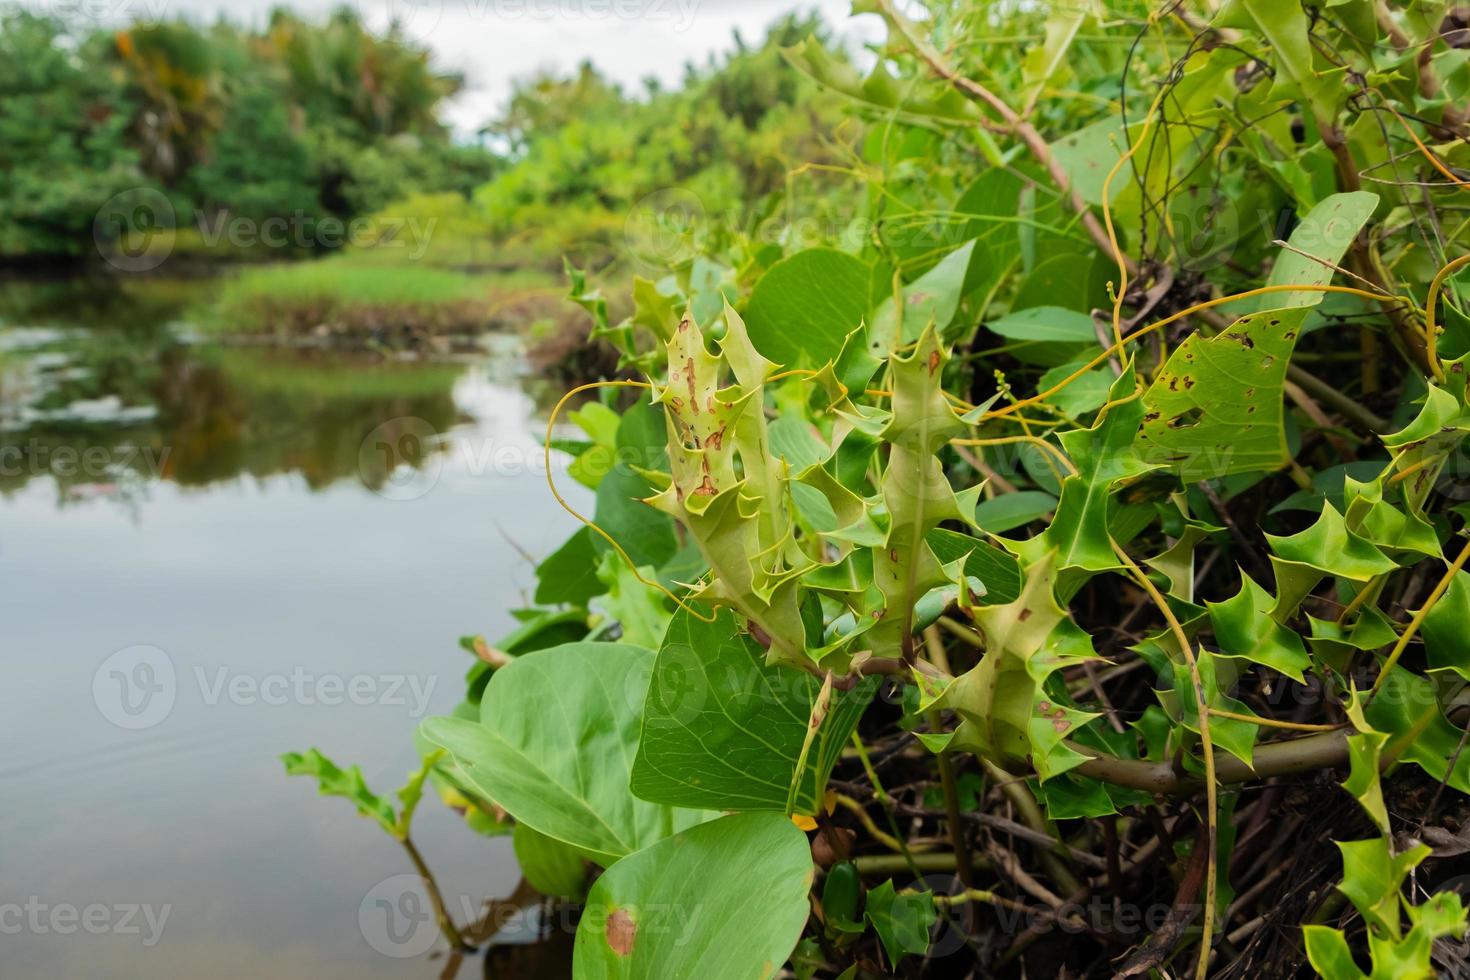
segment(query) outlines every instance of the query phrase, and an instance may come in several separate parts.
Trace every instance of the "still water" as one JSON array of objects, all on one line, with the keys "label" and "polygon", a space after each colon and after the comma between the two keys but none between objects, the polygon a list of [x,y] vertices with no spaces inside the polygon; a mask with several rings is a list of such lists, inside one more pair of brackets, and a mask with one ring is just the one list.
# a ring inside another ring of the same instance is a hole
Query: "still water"
[{"label": "still water", "polygon": [[[192,333],[187,312],[209,296],[209,282],[0,283],[0,687],[0,977],[222,977],[323,978],[556,975],[528,964],[525,946],[453,966],[442,944],[383,942],[385,908],[411,915],[422,908],[404,852],[344,799],[317,797],[312,780],[284,777],[278,754],[316,746],[343,765],[359,762],[374,790],[390,794],[416,762],[411,733],[420,717],[453,709],[471,660],[455,643],[460,634],[508,632],[513,608],[535,588],[530,559],[553,550],[573,528],[532,468],[546,411],[508,338],[496,337],[456,354],[406,363],[368,355],[216,345]],[[507,838],[480,838],[435,799],[425,798],[414,834],[459,921],[520,883]],[[439,451],[394,470],[394,450],[421,442]],[[514,918],[502,933],[514,943],[534,929]]]}]

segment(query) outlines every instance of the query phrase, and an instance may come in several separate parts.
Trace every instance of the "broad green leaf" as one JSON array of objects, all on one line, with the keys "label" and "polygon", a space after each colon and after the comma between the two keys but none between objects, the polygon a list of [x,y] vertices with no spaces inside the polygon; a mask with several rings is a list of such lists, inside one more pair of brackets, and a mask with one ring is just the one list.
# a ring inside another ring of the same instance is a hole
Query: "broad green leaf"
[{"label": "broad green leaf", "polygon": [[611,408],[594,401],[568,413],[567,417],[583,429],[591,441],[591,446],[582,452],[568,467],[567,474],[589,488],[595,489],[603,477],[612,467],[616,459],[616,444],[620,418]]},{"label": "broad green leaf", "polygon": [[[603,478],[597,488],[595,522],[619,543],[636,565],[658,567],[673,557],[678,548],[672,521],[643,501],[655,491],[646,477],[620,461]],[[591,539],[592,547],[600,554],[613,551],[611,547],[600,535]]]},{"label": "broad green leaf", "polygon": [[[1354,239],[1371,217],[1380,200],[1378,194],[1362,191],[1334,194],[1319,203],[1308,212],[1293,231],[1288,241],[1291,248],[1282,250],[1276,259],[1267,281],[1267,285],[1326,285],[1333,279],[1335,266],[1339,265]],[[1318,305],[1326,294],[1317,289],[1258,297],[1259,304],[1282,308]]]},{"label": "broad green leaf", "polygon": [[918,340],[928,326],[932,326],[941,337],[953,319],[962,295],[975,244],[972,240],[952,251],[930,270],[913,282],[902,287],[902,319],[896,312],[895,299],[890,293],[878,307],[868,327],[869,349],[881,355]]},{"label": "broad green leaf", "polygon": [[775,264],[758,280],[743,314],[752,344],[762,355],[781,366],[818,368],[838,358],[849,334],[862,324],[867,308],[870,266],[846,253],[829,248],[813,248],[798,252]]},{"label": "broad green leaf", "polygon": [[[597,576],[606,590],[595,602],[596,607],[610,616],[619,624],[621,642],[648,648],[657,647],[671,616],[663,595],[644,584],[622,558],[614,553],[609,552],[602,555],[596,569]],[[639,570],[645,580],[653,580],[654,570],[648,566]]]},{"label": "broad green leaf", "polygon": [[[1114,377],[1106,367],[1086,371],[1046,400],[1068,415],[1076,417],[1097,409],[1106,403]],[[1087,366],[1087,361],[1077,360],[1050,369],[1043,374],[1037,383],[1038,391],[1049,391]]]},{"label": "broad green leaf", "polygon": [[794,475],[826,460],[831,454],[831,449],[818,435],[811,424],[795,415],[778,417],[769,424],[769,435],[771,450],[775,456],[785,461]]},{"label": "broad green leaf", "polygon": [[1309,103],[1322,125],[1335,124],[1336,107],[1344,98],[1344,86],[1337,72],[1318,71],[1317,60],[1310,38],[1310,27],[1307,14],[1299,4],[1274,0],[1237,0],[1239,6],[1249,17],[1252,26],[1267,38],[1272,46],[1275,64],[1279,66],[1271,91],[1272,98],[1284,100],[1301,97]]},{"label": "broad green leaf", "polygon": [[1221,478],[1231,474],[1274,471],[1286,465],[1290,458],[1285,436],[1283,398],[1287,367],[1308,308],[1298,307],[1244,316],[1212,339],[1193,333],[1173,353],[1143,398],[1146,408],[1136,450],[1149,463],[1167,467],[1186,483]]},{"label": "broad green leaf", "polygon": [[546,605],[581,604],[606,590],[598,575],[599,555],[593,543],[591,530],[584,526],[572,534],[565,543],[536,566],[537,586],[534,596],[535,603]]},{"label": "broad green leaf", "polygon": [[1240,658],[1270,667],[1300,683],[1304,683],[1303,671],[1309,666],[1309,658],[1298,634],[1275,621],[1270,614],[1275,598],[1248,575],[1241,572],[1242,588],[1234,598],[1218,603],[1206,602],[1221,655]]},{"label": "broad green leaf", "polygon": [[[1115,115],[1111,114],[1101,121],[1069,132],[1051,144],[1051,155],[1066,173],[1073,188],[1088,204],[1099,205],[1103,204],[1103,189],[1109,172],[1126,150],[1123,129]],[[1135,178],[1134,167],[1124,166],[1108,188],[1114,201]]]},{"label": "broad green leaf", "polygon": [[932,892],[924,891],[908,894],[897,893],[891,879],[868,891],[864,916],[878,935],[888,956],[889,962],[895,966],[904,955],[920,955],[928,949],[930,928],[937,921]]},{"label": "broad green leaf", "polygon": [[540,833],[571,845],[603,866],[706,818],[706,814],[648,803],[633,796],[628,787],[641,718],[641,704],[655,656],[652,650],[611,643],[573,643],[516,658],[493,676],[482,697],[479,723],[457,718],[428,718],[420,728],[427,741],[448,751],[465,783]]},{"label": "broad green leaf", "polygon": [[1021,575],[1019,564],[1014,556],[978,539],[942,528],[935,528],[926,536],[926,540],[940,562],[947,565],[961,558],[965,559],[964,574],[977,579],[985,586],[985,603],[990,604],[1004,604],[1015,600],[1020,595]]},{"label": "broad green leaf", "polygon": [[517,866],[530,884],[544,895],[575,900],[582,896],[588,874],[587,865],[576,849],[563,842],[539,833],[526,824],[518,822],[513,829],[512,842]]},{"label": "broad green leaf", "polygon": [[[631,790],[642,799],[671,805],[719,810],[776,810],[784,811],[820,682],[807,672],[764,665],[764,651],[727,610],[721,610],[714,623],[706,623],[681,609],[670,624],[656,659],[644,709],[642,732],[631,774]],[[798,813],[817,813],[829,774],[875,690],[877,679],[870,679],[845,692],[837,692],[803,768],[796,800]]]},{"label": "broad green leaf", "polygon": [[1047,15],[1043,43],[1028,50],[1022,62],[1022,73],[1025,84],[1023,115],[1027,116],[1046,86],[1064,79],[1068,51],[1087,17],[1094,13],[1093,6],[1079,1],[1072,4],[1058,4]]},{"label": "broad green leaf", "polygon": [[1010,313],[985,324],[992,331],[1009,339],[1025,341],[1097,344],[1096,326],[1092,318],[1085,313],[1054,306],[1037,306]]},{"label": "broad green leaf", "polygon": [[589,894],[576,935],[573,976],[578,980],[698,977],[702,980],[748,980],[772,977],[783,967],[796,945],[809,914],[808,894],[815,876],[807,839],[784,814],[744,812],[693,827],[620,860],[598,879]]},{"label": "broad green leaf", "polygon": [[989,534],[1000,534],[1045,517],[1056,509],[1057,499],[1051,495],[1040,491],[1018,491],[1013,493],[1006,493],[980,503],[975,507],[973,524]]}]

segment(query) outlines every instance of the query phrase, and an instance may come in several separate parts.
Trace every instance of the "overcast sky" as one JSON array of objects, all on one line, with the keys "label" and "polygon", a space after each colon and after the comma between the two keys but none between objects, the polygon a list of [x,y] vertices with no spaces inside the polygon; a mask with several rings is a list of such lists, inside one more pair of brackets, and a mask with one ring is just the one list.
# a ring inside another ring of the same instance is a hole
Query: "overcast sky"
[{"label": "overcast sky", "polygon": [[[710,53],[729,50],[734,28],[751,43],[763,36],[766,26],[791,9],[816,10],[845,38],[855,42],[882,33],[876,17],[849,18],[850,0],[364,0],[346,0],[358,8],[369,25],[381,29],[396,15],[411,36],[430,46],[440,66],[464,73],[467,89],[446,108],[447,121],[460,133],[471,133],[503,106],[513,80],[545,67],[568,71],[586,58],[630,91],[640,91],[642,78],[653,76],[668,84],[677,83],[687,61],[702,63]],[[182,15],[209,22],[222,13],[238,23],[263,24],[271,7],[285,6],[319,20],[343,0],[66,0],[20,0],[20,6],[109,23]]]}]

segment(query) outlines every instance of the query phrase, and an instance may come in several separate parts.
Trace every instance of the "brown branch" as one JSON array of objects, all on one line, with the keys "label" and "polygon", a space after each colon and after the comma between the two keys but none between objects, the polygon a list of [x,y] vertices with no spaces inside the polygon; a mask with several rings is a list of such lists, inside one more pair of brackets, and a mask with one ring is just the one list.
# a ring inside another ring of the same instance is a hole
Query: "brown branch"
[{"label": "brown branch", "polygon": [[[946,81],[971,100],[987,106],[1001,118],[1005,127],[1019,138],[1051,177],[1057,188],[1068,201],[1091,237],[1104,252],[1111,255],[1113,250],[1108,234],[1071,182],[1066,172],[1051,153],[1048,143],[1036,128],[998,96],[980,83],[957,72],[934,46],[922,37],[916,25],[896,9],[892,0],[877,0],[881,13],[937,76]],[[1123,261],[1130,275],[1138,274],[1136,264],[1125,254]]]},{"label": "brown branch", "polygon": [[[1217,776],[1220,783],[1235,783],[1340,766],[1347,763],[1347,730],[1340,730],[1259,745],[1253,751],[1253,768],[1233,756],[1224,755],[1216,760]],[[1080,774],[1114,784],[1166,795],[1189,794],[1204,785],[1201,777],[1178,771],[1171,763],[1124,759],[1104,755],[1085,745],[1068,742],[1070,748],[1092,757],[1076,769]]]}]

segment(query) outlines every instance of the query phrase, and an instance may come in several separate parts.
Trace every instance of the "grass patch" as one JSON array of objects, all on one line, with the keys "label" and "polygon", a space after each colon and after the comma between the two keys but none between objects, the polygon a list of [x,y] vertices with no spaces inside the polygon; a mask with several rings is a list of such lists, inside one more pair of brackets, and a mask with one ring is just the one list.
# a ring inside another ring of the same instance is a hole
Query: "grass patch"
[{"label": "grass patch", "polygon": [[471,275],[418,263],[398,265],[360,262],[348,257],[334,257],[323,260],[246,269],[223,283],[217,298],[199,317],[203,326],[221,333],[351,340],[408,347],[435,336],[472,335],[506,323],[515,307],[527,301],[555,295],[551,284],[541,275]]}]

